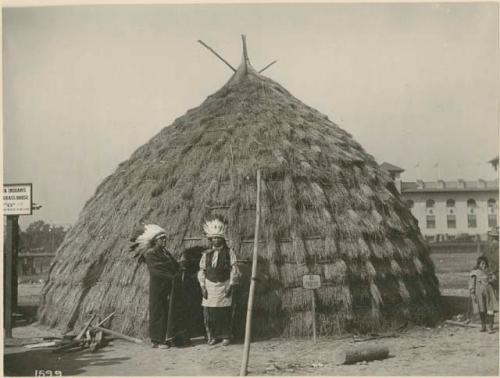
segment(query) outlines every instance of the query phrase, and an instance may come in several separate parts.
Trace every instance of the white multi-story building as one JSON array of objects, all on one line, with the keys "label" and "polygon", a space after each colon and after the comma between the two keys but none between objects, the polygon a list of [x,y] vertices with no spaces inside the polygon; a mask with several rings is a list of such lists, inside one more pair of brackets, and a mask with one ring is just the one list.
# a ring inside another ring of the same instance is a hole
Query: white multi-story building
[{"label": "white multi-story building", "polygon": [[488,180],[466,181],[462,180],[450,181],[421,181],[409,182],[401,181],[400,175],[404,170],[388,163],[384,163],[380,166],[389,173],[394,181],[396,187],[417,220],[422,234],[429,237],[453,238],[460,234],[478,235],[484,238],[488,230],[498,224],[498,213],[499,187],[498,180]]}]

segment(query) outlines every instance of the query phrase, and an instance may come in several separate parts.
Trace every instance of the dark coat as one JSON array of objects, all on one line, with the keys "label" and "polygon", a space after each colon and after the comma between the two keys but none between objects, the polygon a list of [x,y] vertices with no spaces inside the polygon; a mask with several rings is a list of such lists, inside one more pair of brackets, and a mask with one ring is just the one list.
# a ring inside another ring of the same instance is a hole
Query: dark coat
[{"label": "dark coat", "polygon": [[496,274],[497,280],[498,278],[499,264],[499,245],[498,241],[494,240],[493,241],[489,241],[487,250],[485,254],[488,260],[489,264],[490,271]]},{"label": "dark coat", "polygon": [[157,276],[172,280],[177,273],[178,273],[180,268],[178,263],[168,250],[160,246],[155,246],[150,248],[146,251],[144,255],[146,264],[151,276]]}]

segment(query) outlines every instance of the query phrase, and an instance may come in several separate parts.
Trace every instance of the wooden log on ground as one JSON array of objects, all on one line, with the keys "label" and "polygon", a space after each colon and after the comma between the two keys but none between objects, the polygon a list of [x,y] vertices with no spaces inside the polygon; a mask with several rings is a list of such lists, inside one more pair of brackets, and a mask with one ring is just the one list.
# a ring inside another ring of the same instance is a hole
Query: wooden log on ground
[{"label": "wooden log on ground", "polygon": [[83,341],[81,340],[75,340],[68,342],[64,342],[62,343],[56,348],[51,351],[54,353],[56,353],[71,350],[69,349],[80,348],[78,349],[82,348],[82,345]]},{"label": "wooden log on ground", "polygon": [[93,314],[90,320],[86,323],[84,327],[78,335],[71,341],[67,343],[63,343],[51,352],[56,353],[65,350],[81,346],[82,342],[83,342],[82,338],[85,336],[91,324],[95,318],[96,318],[97,314]]},{"label": "wooden log on ground", "polygon": [[376,334],[369,336],[353,336],[353,341],[356,342],[362,342],[366,341],[379,339],[384,338],[396,338],[400,336],[396,333],[390,333],[388,334],[379,334],[381,335]]},{"label": "wooden log on ground", "polygon": [[336,365],[348,364],[352,364],[357,362],[366,361],[378,360],[387,358],[389,354],[388,347],[372,345],[374,346],[365,346],[346,349],[347,348],[339,348],[334,352],[333,361]]},{"label": "wooden log on ground", "polygon": [[79,340],[84,336],[92,322],[95,318],[97,315],[98,314],[93,314],[91,318],[85,325],[81,332],[76,336],[75,340]]},{"label": "wooden log on ground", "polygon": [[97,349],[103,345],[103,332],[99,330],[95,335],[92,341],[89,346],[90,352],[94,353]]},{"label": "wooden log on ground", "polygon": [[94,327],[97,329],[103,332],[104,333],[112,335],[125,340],[139,344],[142,344],[143,342],[142,340],[125,335],[121,334],[121,333],[104,328],[99,326],[100,327]]},{"label": "wooden log on ground", "polygon": [[99,321],[96,327],[102,326],[103,324],[115,314],[115,311],[113,312],[106,317],[101,321]]},{"label": "wooden log on ground", "polygon": [[446,320],[445,323],[446,324],[454,325],[464,327],[479,328],[482,327],[478,324],[468,323],[456,321],[450,320]]},{"label": "wooden log on ground", "polygon": [[24,345],[24,347],[30,349],[41,348],[57,346],[58,342],[56,341],[49,341],[45,342],[40,342],[42,343]]}]

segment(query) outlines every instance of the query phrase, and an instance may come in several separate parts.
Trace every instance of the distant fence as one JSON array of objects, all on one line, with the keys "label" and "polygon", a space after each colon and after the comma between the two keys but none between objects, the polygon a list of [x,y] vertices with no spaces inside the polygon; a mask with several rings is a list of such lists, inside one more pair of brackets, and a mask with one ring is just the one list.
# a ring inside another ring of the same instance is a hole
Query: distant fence
[{"label": "distant fence", "polygon": [[49,271],[50,267],[55,255],[54,253],[35,253],[29,252],[27,253],[19,253],[17,260],[17,269],[18,277],[45,274]]},{"label": "distant fence", "polygon": [[430,243],[429,244],[432,253],[479,253],[485,251],[487,247],[488,243],[486,242],[460,242],[446,241],[448,242]]},{"label": "distant fence", "polygon": [[[55,256],[55,253],[43,253],[26,252],[18,254],[17,268],[18,276],[28,276],[48,273],[52,262]],[[431,253],[476,253],[484,251],[487,247],[488,242],[467,242],[445,241],[447,242],[429,243]]]}]

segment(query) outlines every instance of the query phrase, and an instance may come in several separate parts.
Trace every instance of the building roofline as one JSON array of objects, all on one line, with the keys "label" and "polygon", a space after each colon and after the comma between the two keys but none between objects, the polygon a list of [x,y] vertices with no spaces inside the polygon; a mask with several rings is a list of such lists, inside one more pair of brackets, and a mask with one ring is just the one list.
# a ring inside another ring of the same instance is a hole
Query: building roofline
[{"label": "building roofline", "polygon": [[494,188],[440,188],[427,188],[419,189],[413,188],[409,189],[405,188],[402,188],[401,192],[404,193],[418,193],[427,192],[425,193],[434,192],[439,192],[443,193],[450,192],[491,192],[498,193],[498,187]]},{"label": "building roofline", "polygon": [[385,162],[383,162],[379,167],[389,172],[393,172],[400,173],[405,171],[405,170],[399,167],[389,163]]},{"label": "building roofline", "polygon": [[480,179],[476,181],[467,181],[460,179],[456,181],[445,181],[441,180],[435,181],[424,181],[420,180],[414,181],[405,181],[401,183],[401,193],[411,193],[434,192],[438,193],[457,192],[498,192],[499,188],[499,184],[498,180],[488,180]]}]

